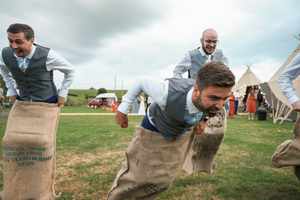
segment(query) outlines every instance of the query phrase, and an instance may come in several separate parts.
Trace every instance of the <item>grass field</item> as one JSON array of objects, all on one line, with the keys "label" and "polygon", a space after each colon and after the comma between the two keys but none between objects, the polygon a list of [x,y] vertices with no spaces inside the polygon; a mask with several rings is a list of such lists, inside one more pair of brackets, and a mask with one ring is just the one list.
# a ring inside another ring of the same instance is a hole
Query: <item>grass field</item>
[{"label": "grass field", "polygon": [[[292,137],[292,123],[287,123],[283,125],[274,125],[269,121],[249,121],[241,115],[240,117],[228,120],[228,129],[223,143],[216,159],[217,167],[213,175],[201,174],[190,176],[181,173],[169,190],[159,196],[158,200],[277,200],[296,200],[300,199],[300,183],[293,174],[291,168],[279,169],[275,169],[271,167],[271,156],[277,145],[287,139]],[[85,200],[104,199],[119,168],[120,164],[123,159],[123,153],[132,136],[134,129],[139,123],[140,117],[130,117],[130,125],[128,129],[121,129],[115,125],[113,116],[61,116],[60,125],[58,132],[57,147],[57,169],[56,188],[61,194],[60,200],[80,199]],[[0,119],[0,133],[3,134],[5,125],[5,119]],[[1,178],[1,188],[3,187]]]},{"label": "grass field", "polygon": [[66,113],[101,113],[106,112],[104,113],[111,112],[111,109],[109,108],[106,109],[102,108],[93,109],[88,107],[84,105],[82,106],[65,106],[62,108],[61,112]]}]

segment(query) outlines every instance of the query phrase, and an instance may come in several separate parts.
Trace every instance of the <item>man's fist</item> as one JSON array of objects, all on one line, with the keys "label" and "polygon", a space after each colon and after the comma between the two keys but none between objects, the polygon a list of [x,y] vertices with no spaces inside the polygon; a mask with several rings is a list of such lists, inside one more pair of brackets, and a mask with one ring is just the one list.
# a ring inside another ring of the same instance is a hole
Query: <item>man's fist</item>
[{"label": "man's fist", "polygon": [[16,100],[16,96],[9,96],[9,100],[13,105]]},{"label": "man's fist", "polygon": [[194,132],[196,135],[200,135],[205,132],[204,131],[204,130],[207,125],[207,121],[200,121],[199,123],[194,126]]},{"label": "man's fist", "polygon": [[292,107],[294,111],[299,112],[300,112],[300,101],[296,101],[296,102],[292,104]]},{"label": "man's fist", "polygon": [[128,119],[127,115],[121,112],[117,111],[115,117],[115,121],[116,119],[117,124],[119,124],[121,128],[127,128],[128,126]]},{"label": "man's fist", "polygon": [[65,98],[60,96],[58,98],[58,107],[62,108],[63,107],[65,102]]}]

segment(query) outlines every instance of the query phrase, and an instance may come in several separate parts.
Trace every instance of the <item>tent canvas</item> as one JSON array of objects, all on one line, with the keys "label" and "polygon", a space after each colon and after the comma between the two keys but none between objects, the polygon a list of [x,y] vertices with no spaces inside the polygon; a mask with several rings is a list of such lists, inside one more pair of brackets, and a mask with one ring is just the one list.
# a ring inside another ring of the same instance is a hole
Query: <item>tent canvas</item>
[{"label": "tent canvas", "polygon": [[247,69],[238,81],[236,85],[234,86],[233,91],[238,93],[243,96],[245,94],[247,86],[258,85],[262,82],[258,79],[258,78],[252,71],[250,68],[250,66],[247,66]]},{"label": "tent canvas", "polygon": [[[297,54],[300,53],[300,44],[299,44],[296,49],[292,52],[284,63],[276,72],[271,78],[268,83],[269,86],[272,91],[276,97],[279,101],[278,100],[275,107],[274,105],[273,122],[275,123],[278,121],[283,122],[289,116],[292,111],[291,105],[288,103],[287,99],[283,94],[280,89],[278,84],[277,81],[281,73],[286,69],[288,65]],[[300,76],[293,81],[293,85],[298,95],[300,96]]]}]

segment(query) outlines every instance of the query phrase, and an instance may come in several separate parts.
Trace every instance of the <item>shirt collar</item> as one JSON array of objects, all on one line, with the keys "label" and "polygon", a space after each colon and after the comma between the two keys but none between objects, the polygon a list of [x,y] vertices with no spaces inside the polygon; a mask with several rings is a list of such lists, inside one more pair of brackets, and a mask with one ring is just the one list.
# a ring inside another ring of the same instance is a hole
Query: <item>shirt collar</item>
[{"label": "shirt collar", "polygon": [[[23,58],[31,59],[33,56],[35,52],[36,48],[36,46],[34,45],[32,45],[32,48],[30,53],[26,56]],[[13,55],[17,58],[21,58],[19,57],[15,54]]]},{"label": "shirt collar", "polygon": [[187,109],[190,114],[201,112],[203,111],[201,111],[193,104],[192,100],[192,96],[194,88],[193,86],[189,91],[187,95]]},{"label": "shirt collar", "polygon": [[208,58],[212,58],[210,57],[214,55],[216,50],[211,54],[209,55],[204,52],[206,51],[204,51],[202,46],[201,46],[197,49],[200,51],[201,55],[207,57]]}]

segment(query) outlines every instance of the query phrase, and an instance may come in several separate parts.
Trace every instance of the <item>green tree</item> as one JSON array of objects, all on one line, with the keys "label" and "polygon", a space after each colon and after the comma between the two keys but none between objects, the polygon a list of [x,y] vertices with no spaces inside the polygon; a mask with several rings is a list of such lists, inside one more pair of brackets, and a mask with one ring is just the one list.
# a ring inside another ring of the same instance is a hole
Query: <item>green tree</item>
[{"label": "green tree", "polygon": [[107,93],[107,90],[104,88],[100,88],[97,90],[97,94]]}]

